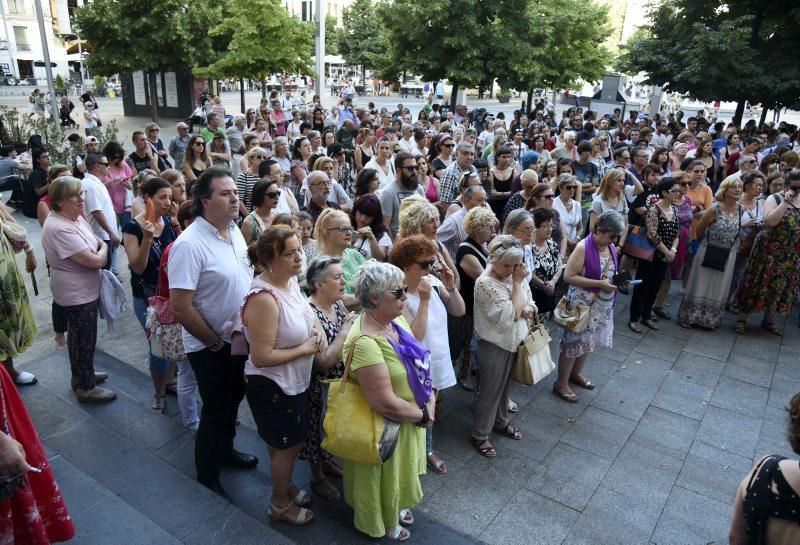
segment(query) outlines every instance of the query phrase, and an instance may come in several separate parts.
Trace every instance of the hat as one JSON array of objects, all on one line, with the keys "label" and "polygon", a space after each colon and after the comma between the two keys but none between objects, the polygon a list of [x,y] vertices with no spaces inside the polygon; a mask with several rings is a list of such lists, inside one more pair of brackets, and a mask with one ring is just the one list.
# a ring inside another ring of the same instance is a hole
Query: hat
[{"label": "hat", "polygon": [[521,165],[524,171],[532,164],[538,163],[539,159],[539,154],[534,151],[529,151],[521,158]]},{"label": "hat", "polygon": [[84,144],[92,144],[99,143],[96,137],[92,136],[88,136],[84,138]]}]

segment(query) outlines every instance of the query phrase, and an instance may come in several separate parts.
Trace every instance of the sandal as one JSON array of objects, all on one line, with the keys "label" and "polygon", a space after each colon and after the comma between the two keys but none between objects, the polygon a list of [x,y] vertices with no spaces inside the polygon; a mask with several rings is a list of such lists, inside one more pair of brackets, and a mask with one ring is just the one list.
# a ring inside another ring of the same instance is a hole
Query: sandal
[{"label": "sandal", "polygon": [[631,330],[638,334],[642,334],[643,331],[637,322],[629,322],[628,325]]},{"label": "sandal", "polygon": [[410,509],[402,509],[399,514],[398,521],[401,525],[406,526],[410,526],[414,524],[414,518],[413,514]]},{"label": "sandal", "polygon": [[297,526],[305,525],[313,520],[313,512],[307,509],[301,507],[297,515],[294,519],[286,514],[288,510],[292,507],[293,503],[291,500],[285,508],[279,508],[271,502],[268,511],[268,515],[271,521],[276,522],[282,521]]},{"label": "sandal", "polygon": [[407,541],[411,536],[410,531],[405,528],[401,526],[396,526],[391,532],[386,534],[386,538],[394,541],[403,542]]},{"label": "sandal", "polygon": [[651,319],[646,319],[648,320],[643,320],[642,323],[652,330],[660,330],[659,326],[655,323],[655,321]]},{"label": "sandal", "polygon": [[557,395],[563,400],[572,403],[576,403],[579,401],[579,397],[567,387],[567,389],[559,388],[555,383],[553,387],[553,392]]},{"label": "sandal", "polygon": [[587,390],[593,390],[597,387],[590,379],[586,379],[582,374],[576,374],[578,375],[571,376],[569,380],[571,383],[576,385]]},{"label": "sandal", "polygon": [[733,329],[736,334],[744,334],[746,331],[746,321],[744,320],[737,320],[735,327]]},{"label": "sandal", "polygon": [[336,464],[333,460],[329,460],[323,463],[323,473],[332,476],[339,478],[343,478],[343,471],[341,467]]},{"label": "sandal", "polygon": [[517,413],[519,410],[518,406],[515,402],[510,399],[509,398],[507,408],[508,412],[513,413]]},{"label": "sandal", "polygon": [[338,489],[331,484],[327,479],[324,478],[316,482],[312,481],[311,483],[311,487],[315,494],[321,497],[329,503],[336,503],[341,499],[341,495]]},{"label": "sandal", "polygon": [[776,327],[773,322],[761,322],[761,328],[777,336],[783,336],[783,331]]},{"label": "sandal", "polygon": [[159,396],[158,394],[155,394],[151,406],[152,409],[163,413],[165,409],[165,400],[166,396],[164,395]]},{"label": "sandal", "polygon": [[[304,489],[298,488],[298,492],[294,495],[292,500],[294,504],[300,507],[304,507],[309,505],[312,501],[311,497]],[[295,486],[294,485],[290,485],[290,488]],[[291,489],[289,493],[291,494]]]},{"label": "sandal", "polygon": [[430,469],[437,474],[441,475],[446,473],[447,468],[446,463],[442,460],[433,452],[429,452],[427,455],[427,464]]},{"label": "sandal", "polygon": [[[487,458],[495,458],[497,455],[496,451],[488,440],[481,440],[473,439],[472,442],[473,445],[478,451],[481,455]],[[487,446],[481,446],[483,445],[489,445]]]},{"label": "sandal", "polygon": [[511,438],[515,440],[521,440],[522,436],[521,432],[518,428],[508,425],[503,428],[494,428],[493,430],[498,433],[507,437]]}]

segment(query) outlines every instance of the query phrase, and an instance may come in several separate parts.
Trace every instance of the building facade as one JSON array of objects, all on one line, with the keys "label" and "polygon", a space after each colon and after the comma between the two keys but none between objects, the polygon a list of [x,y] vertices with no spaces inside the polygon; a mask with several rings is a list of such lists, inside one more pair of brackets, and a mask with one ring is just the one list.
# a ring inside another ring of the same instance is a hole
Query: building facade
[{"label": "building facade", "polygon": [[[314,0],[285,0],[284,5],[288,13],[299,18],[304,21],[315,21],[316,6]],[[343,11],[347,7],[352,4],[353,0],[322,0],[324,3],[325,14],[330,15],[336,18],[338,24],[341,24]]]}]

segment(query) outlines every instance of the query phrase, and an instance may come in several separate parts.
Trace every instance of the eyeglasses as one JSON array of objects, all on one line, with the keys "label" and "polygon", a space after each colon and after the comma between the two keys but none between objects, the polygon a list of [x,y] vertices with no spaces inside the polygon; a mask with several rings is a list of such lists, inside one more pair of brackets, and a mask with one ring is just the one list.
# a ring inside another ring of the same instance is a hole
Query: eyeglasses
[{"label": "eyeglasses", "polygon": [[553,194],[550,194],[546,195],[541,195],[540,197],[548,200],[552,200],[554,199],[554,195]]},{"label": "eyeglasses", "polygon": [[404,170],[408,172],[415,172],[417,168],[417,166],[415,165],[413,166],[406,166],[400,167]]},{"label": "eyeglasses", "polygon": [[262,155],[254,155],[253,158],[254,160],[258,160],[262,161],[266,160],[266,156]]},{"label": "eyeglasses", "polygon": [[150,132],[160,132],[160,129],[150,129],[149,133]]},{"label": "eyeglasses", "polygon": [[691,187],[691,182],[681,182],[680,185],[682,187]]},{"label": "eyeglasses", "polygon": [[329,231],[336,230],[343,234],[348,234],[353,232],[354,230],[352,227],[348,226],[339,226],[341,227],[328,228]]},{"label": "eyeglasses", "polygon": [[265,193],[266,197],[273,199],[279,198],[281,194],[280,191],[276,191],[272,192],[269,192]]},{"label": "eyeglasses", "polygon": [[428,269],[432,267],[436,263],[436,259],[430,259],[430,260],[419,262],[417,262],[417,265],[422,269]]},{"label": "eyeglasses", "polygon": [[681,195],[682,193],[682,191],[678,189],[671,189],[673,190],[668,190],[669,193],[677,195]]},{"label": "eyeglasses", "polygon": [[751,160],[753,159],[745,161],[743,162],[746,164],[756,164],[756,160]]},{"label": "eyeglasses", "polygon": [[564,186],[564,190],[576,190],[577,188],[577,186],[571,185],[567,185],[569,186]]},{"label": "eyeglasses", "polygon": [[521,227],[516,229],[516,231],[520,233],[529,234],[533,233],[535,230],[535,229],[530,227],[524,228]]},{"label": "eyeglasses", "polygon": [[551,224],[548,225],[541,225],[537,230],[541,229],[542,230],[553,230],[554,226]]},{"label": "eyeglasses", "polygon": [[407,294],[408,290],[408,286],[403,286],[393,290],[387,290],[387,292],[393,294],[397,300],[398,300],[402,299],[405,294]]}]

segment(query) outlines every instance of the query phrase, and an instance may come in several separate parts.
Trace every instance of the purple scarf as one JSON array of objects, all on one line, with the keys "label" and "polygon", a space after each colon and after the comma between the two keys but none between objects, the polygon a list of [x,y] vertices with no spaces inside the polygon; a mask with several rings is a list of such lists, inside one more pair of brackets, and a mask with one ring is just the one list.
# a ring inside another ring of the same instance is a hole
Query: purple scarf
[{"label": "purple scarf", "polygon": [[[599,251],[595,243],[593,235],[589,234],[584,240],[585,251],[584,262],[584,276],[589,279],[600,280],[602,271],[601,271]],[[614,265],[615,271],[617,267],[617,255],[615,246],[610,243],[609,248]],[[588,291],[595,293],[599,291],[599,288],[584,288]]]},{"label": "purple scarf", "polygon": [[432,383],[430,373],[430,351],[424,346],[411,334],[401,327],[392,322],[393,326],[399,337],[399,343],[387,337],[388,342],[393,347],[399,358],[406,368],[409,385],[419,406],[422,407],[428,400],[432,392]]}]

